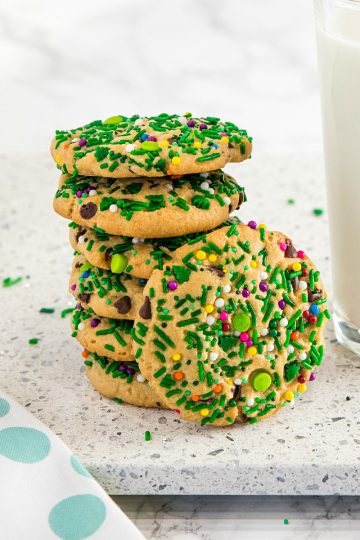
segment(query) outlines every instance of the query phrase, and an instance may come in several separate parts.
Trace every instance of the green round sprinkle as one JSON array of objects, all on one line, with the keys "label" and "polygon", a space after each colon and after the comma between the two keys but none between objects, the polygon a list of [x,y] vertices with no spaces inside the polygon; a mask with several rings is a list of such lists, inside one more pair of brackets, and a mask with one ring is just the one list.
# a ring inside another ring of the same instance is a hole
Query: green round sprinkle
[{"label": "green round sprinkle", "polygon": [[315,208],[314,210],[313,208],[313,213],[315,216],[319,216],[323,215],[324,211],[323,209],[319,208]]},{"label": "green round sprinkle", "polygon": [[238,313],[233,316],[232,321],[232,325],[233,327],[236,331],[245,332],[250,328],[251,324],[251,320],[249,316],[247,314],[243,313]]},{"label": "green round sprinkle", "polygon": [[283,521],[284,525],[288,525],[289,524],[289,520],[285,518]]},{"label": "green round sprinkle", "polygon": [[154,151],[158,150],[159,146],[159,145],[157,142],[153,141],[145,141],[141,143],[141,148],[146,151]]},{"label": "green round sprinkle", "polygon": [[291,198],[290,197],[287,201],[288,204],[291,205],[295,204],[295,199]]},{"label": "green round sprinkle", "polygon": [[125,269],[127,265],[127,257],[122,254],[115,254],[112,256],[111,263],[111,271],[114,273],[122,273]]},{"label": "green round sprinkle", "polygon": [[123,122],[124,118],[122,116],[116,115],[118,116],[114,116],[107,118],[104,122],[103,120],[103,124],[115,124]]},{"label": "green round sprinkle", "polygon": [[263,371],[262,372],[258,372],[253,378],[252,383],[251,383],[255,391],[262,392],[266,391],[271,385],[272,381],[271,377],[267,372]]}]

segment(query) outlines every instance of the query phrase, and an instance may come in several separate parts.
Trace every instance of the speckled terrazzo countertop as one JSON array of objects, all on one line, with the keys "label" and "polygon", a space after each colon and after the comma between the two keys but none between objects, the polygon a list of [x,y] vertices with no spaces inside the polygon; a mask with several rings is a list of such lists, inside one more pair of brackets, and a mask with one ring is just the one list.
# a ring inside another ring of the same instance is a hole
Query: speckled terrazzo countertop
[{"label": "speckled terrazzo countertop", "polygon": [[[1,278],[23,276],[23,282],[0,291],[2,311],[0,354],[0,386],[54,430],[72,449],[110,494],[360,494],[359,470],[360,456],[359,402],[360,392],[360,361],[335,342],[331,324],[326,333],[327,349],[325,361],[318,373],[316,382],[309,385],[309,391],[298,400],[294,409],[287,408],[267,420],[253,426],[224,428],[200,427],[180,421],[174,413],[140,409],[115,403],[99,396],[89,385],[85,377],[78,343],[70,337],[69,320],[61,318],[60,312],[71,305],[67,284],[71,261],[71,251],[67,239],[67,223],[52,212],[52,198],[57,182],[57,173],[47,155],[18,159],[1,158],[0,243]],[[293,238],[295,246],[306,251],[317,263],[329,288],[329,269],[327,223],[326,215],[315,217],[311,210],[325,206],[322,164],[320,156],[265,156],[228,169],[246,187],[249,201],[242,209],[240,217],[265,222],[269,228],[282,230]],[[41,307],[56,308],[53,314],[39,314]],[[152,441],[144,442],[145,430],[151,430]],[[27,343],[30,338],[40,338],[37,346]],[[287,204],[289,198],[295,199],[295,204]]]}]

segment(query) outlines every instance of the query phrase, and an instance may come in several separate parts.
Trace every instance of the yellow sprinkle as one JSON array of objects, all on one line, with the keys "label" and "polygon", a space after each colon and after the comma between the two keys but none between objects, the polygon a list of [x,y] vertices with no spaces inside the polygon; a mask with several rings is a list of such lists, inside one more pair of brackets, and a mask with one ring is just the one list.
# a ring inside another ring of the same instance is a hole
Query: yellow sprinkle
[{"label": "yellow sprinkle", "polygon": [[257,266],[257,262],[255,260],[251,260],[250,263],[251,268],[256,268]]},{"label": "yellow sprinkle", "polygon": [[257,348],[254,346],[250,346],[247,351],[250,356],[255,356],[257,353]]},{"label": "yellow sprinkle", "polygon": [[187,116],[192,116],[191,112],[187,111],[184,113],[185,118]]},{"label": "yellow sprinkle", "polygon": [[172,355],[172,359],[175,361],[179,361],[181,358],[181,354],[179,353],[175,353]]},{"label": "yellow sprinkle", "polygon": [[226,382],[227,384],[232,385],[233,384],[233,380],[231,379],[227,379]]},{"label": "yellow sprinkle", "polygon": [[214,305],[210,304],[207,304],[205,307],[205,311],[208,313],[212,313],[214,310]]},{"label": "yellow sprinkle", "polygon": [[292,269],[297,272],[297,271],[301,270],[301,264],[298,262],[296,262],[292,264]]},{"label": "yellow sprinkle", "polygon": [[201,415],[205,417],[206,415],[207,417],[209,413],[209,409],[201,409],[200,412]]},{"label": "yellow sprinkle", "polygon": [[291,391],[287,391],[285,394],[285,399],[288,401],[292,401],[294,397],[294,393]]},{"label": "yellow sprinkle", "polygon": [[198,260],[205,260],[207,256],[206,254],[207,253],[202,250],[198,250],[195,254],[195,258]]},{"label": "yellow sprinkle", "polygon": [[209,262],[216,262],[217,260],[217,256],[214,254],[210,254],[208,257]]},{"label": "yellow sprinkle", "polygon": [[164,147],[168,147],[169,146],[169,142],[167,140],[163,140],[161,141],[160,141],[159,145],[164,148]]},{"label": "yellow sprinkle", "polygon": [[61,155],[57,155],[55,159],[57,164],[61,165],[60,164],[62,163],[62,159]]},{"label": "yellow sprinkle", "polygon": [[258,227],[259,229],[263,229],[266,230],[266,225],[264,224],[259,224]]},{"label": "yellow sprinkle", "polygon": [[227,143],[229,142],[229,138],[226,136],[222,136],[221,139],[222,142]]},{"label": "yellow sprinkle", "polygon": [[297,391],[302,393],[305,392],[306,392],[307,388],[306,384],[302,383],[298,385],[297,390]]},{"label": "yellow sprinkle", "polygon": [[228,272],[228,269],[224,267],[223,269],[222,267],[223,272],[226,273]]},{"label": "yellow sprinkle", "polygon": [[174,156],[171,161],[172,161],[172,164],[175,165],[179,165],[180,163],[180,157],[176,156]]},{"label": "yellow sprinkle", "polygon": [[200,141],[195,141],[193,145],[195,148],[200,148],[202,145]]}]

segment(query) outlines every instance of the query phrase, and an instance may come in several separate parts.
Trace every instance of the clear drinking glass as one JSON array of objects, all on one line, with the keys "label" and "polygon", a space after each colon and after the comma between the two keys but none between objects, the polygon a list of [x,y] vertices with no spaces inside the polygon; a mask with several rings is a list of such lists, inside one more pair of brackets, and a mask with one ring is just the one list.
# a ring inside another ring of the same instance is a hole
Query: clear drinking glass
[{"label": "clear drinking glass", "polygon": [[360,356],[360,0],[315,0],[315,9],[323,125],[323,132],[330,230],[331,257],[333,282],[334,321],[337,340]]}]

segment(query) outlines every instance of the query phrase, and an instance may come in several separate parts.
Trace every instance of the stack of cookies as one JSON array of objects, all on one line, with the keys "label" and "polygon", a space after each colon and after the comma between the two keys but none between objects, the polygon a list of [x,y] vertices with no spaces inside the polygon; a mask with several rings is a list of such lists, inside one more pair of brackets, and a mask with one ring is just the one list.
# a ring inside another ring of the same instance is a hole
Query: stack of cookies
[{"label": "stack of cookies", "polygon": [[237,422],[254,423],[288,404],[293,405],[295,397],[306,390],[306,381],[315,379],[314,370],[321,362],[323,355],[323,326],[329,315],[326,306],[326,297],[319,273],[303,251],[298,251],[284,234],[266,231],[265,225],[250,221],[246,226],[230,215],[246,200],[244,190],[222,168],[229,162],[239,162],[251,156],[251,138],[234,124],[213,117],[195,118],[188,112],[183,116],[163,114],[148,118],[116,116],[68,131],[58,131],[50,150],[62,174],[54,202],[55,211],[70,220],[70,242],[75,251],[69,290],[78,302],[72,318],[73,336],[82,344],[87,374],[94,387],[108,398],[140,406],[170,408],[186,420],[221,426]]}]

